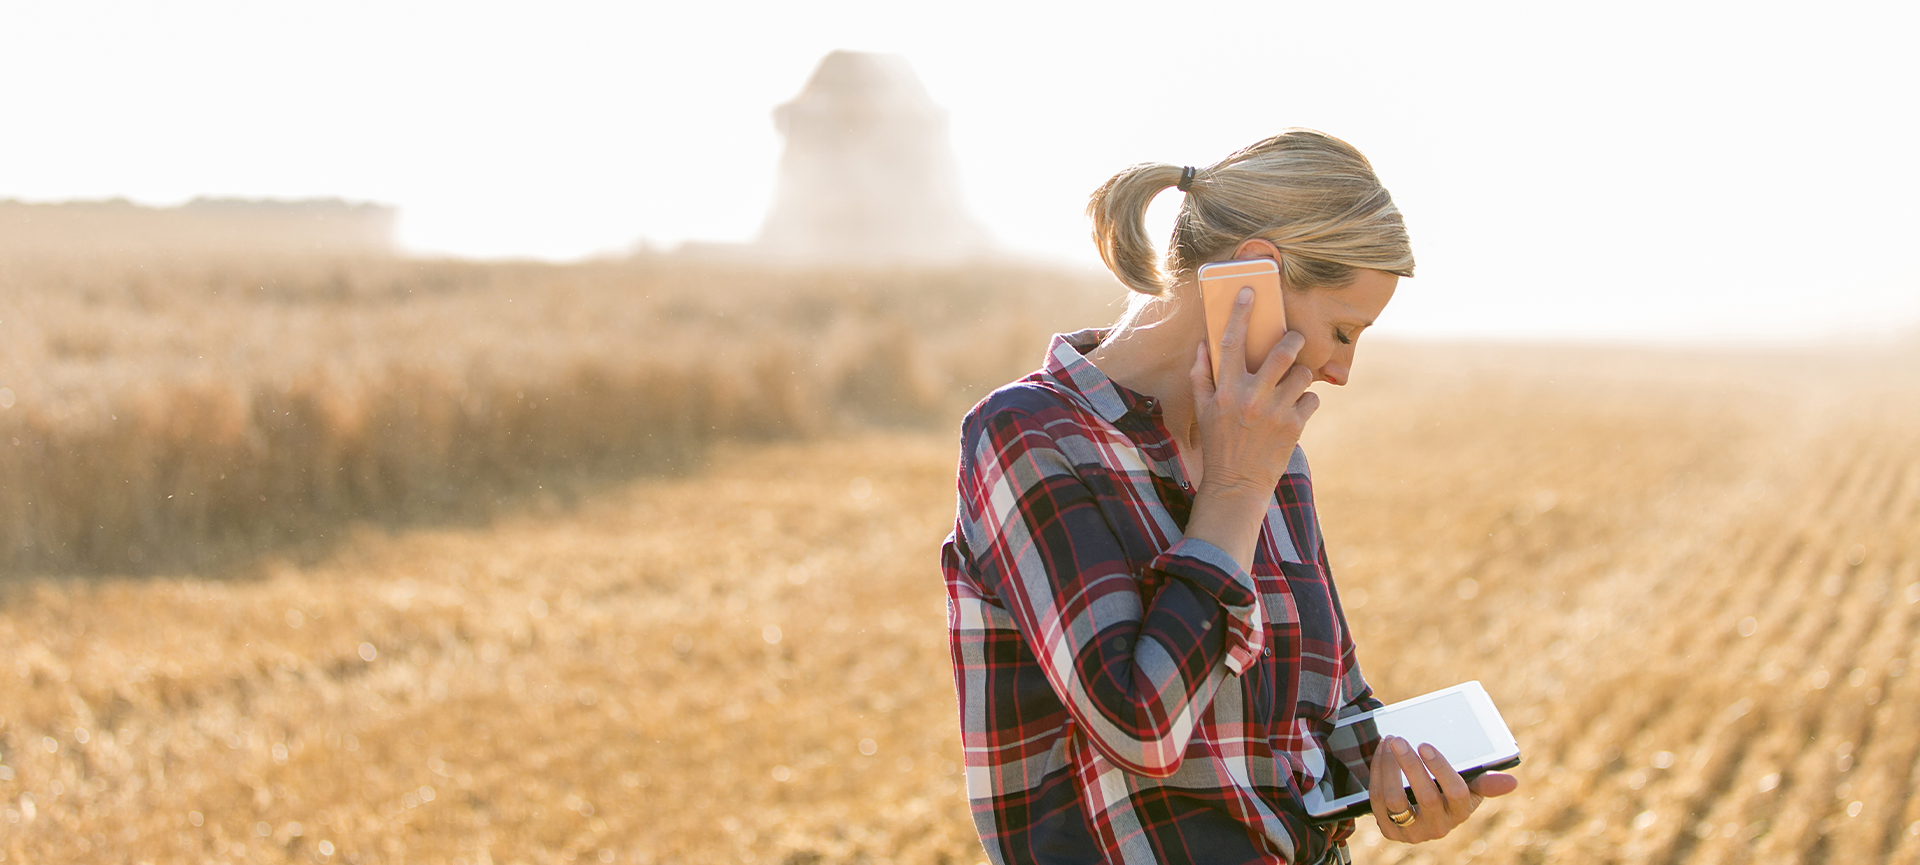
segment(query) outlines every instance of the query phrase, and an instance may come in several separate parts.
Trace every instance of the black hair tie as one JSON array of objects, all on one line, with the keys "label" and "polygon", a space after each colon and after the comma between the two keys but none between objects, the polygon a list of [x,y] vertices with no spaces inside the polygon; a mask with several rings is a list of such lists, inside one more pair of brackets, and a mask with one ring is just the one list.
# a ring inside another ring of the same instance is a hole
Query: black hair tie
[{"label": "black hair tie", "polygon": [[1177,184],[1177,189],[1183,193],[1188,191],[1192,181],[1195,177],[1196,171],[1194,167],[1188,166],[1183,168],[1181,177]]}]

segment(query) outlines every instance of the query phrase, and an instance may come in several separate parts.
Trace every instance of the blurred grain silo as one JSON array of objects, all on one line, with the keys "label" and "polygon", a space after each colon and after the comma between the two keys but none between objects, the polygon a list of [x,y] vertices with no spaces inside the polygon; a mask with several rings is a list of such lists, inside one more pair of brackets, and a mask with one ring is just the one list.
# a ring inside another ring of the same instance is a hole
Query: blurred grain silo
[{"label": "blurred grain silo", "polygon": [[934,103],[904,57],[837,50],[823,59],[798,97],[774,110],[775,124],[786,140],[774,205],[755,244],[758,253],[792,263],[845,264],[949,263],[988,254],[989,235],[962,207],[945,111]]}]

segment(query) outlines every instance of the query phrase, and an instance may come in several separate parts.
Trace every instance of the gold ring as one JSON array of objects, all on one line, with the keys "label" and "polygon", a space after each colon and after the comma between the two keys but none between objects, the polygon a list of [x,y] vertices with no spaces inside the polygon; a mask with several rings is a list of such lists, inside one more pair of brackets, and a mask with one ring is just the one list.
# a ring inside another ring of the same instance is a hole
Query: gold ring
[{"label": "gold ring", "polygon": [[1398,826],[1404,827],[1413,823],[1417,818],[1417,807],[1410,804],[1407,809],[1400,811],[1389,811],[1387,816],[1391,822]]}]

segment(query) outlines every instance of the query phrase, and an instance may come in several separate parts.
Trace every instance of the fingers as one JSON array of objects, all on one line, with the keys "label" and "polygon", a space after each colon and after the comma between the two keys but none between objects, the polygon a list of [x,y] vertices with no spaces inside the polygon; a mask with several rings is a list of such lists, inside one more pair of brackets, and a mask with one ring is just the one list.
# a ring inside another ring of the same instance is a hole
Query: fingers
[{"label": "fingers", "polygon": [[1407,811],[1410,805],[1404,788],[1401,769],[1391,750],[1396,739],[1388,738],[1379,743],[1369,767],[1369,785],[1371,809],[1376,819],[1377,828],[1383,836],[1391,840],[1410,842],[1406,829],[1392,822],[1390,814]]},{"label": "fingers", "polygon": [[[1305,337],[1297,331],[1287,330],[1269,351],[1258,371],[1259,381],[1268,388],[1272,388],[1281,382],[1284,376],[1292,375],[1296,368],[1294,362],[1299,352],[1305,345]],[[1310,385],[1313,379],[1311,371],[1308,369],[1306,383]]]},{"label": "fingers", "polygon": [[[1313,372],[1304,367],[1294,366],[1286,369],[1284,374],[1270,374],[1270,366],[1262,368],[1256,380],[1255,388],[1261,393],[1272,393],[1279,405],[1302,408],[1305,396],[1311,395],[1308,389],[1314,382]],[[1312,404],[1317,407],[1319,401],[1316,396]],[[1302,421],[1309,415],[1310,411],[1302,415]]]},{"label": "fingers", "polygon": [[1224,370],[1244,372],[1246,368],[1246,335],[1254,294],[1252,287],[1242,287],[1237,295],[1219,343],[1220,365]]},{"label": "fingers", "polygon": [[1469,817],[1477,804],[1465,781],[1444,757],[1438,749],[1429,744],[1422,744],[1417,751],[1444,800],[1434,803],[1442,807],[1455,825],[1465,821]]},{"label": "fingers", "polygon": [[1316,393],[1309,391],[1300,396],[1294,403],[1302,425],[1317,411],[1320,406],[1320,398]]},{"label": "fingers", "polygon": [[[1411,827],[1410,836],[1426,841],[1444,834],[1451,826],[1436,825],[1449,819],[1442,796],[1422,759],[1404,739],[1395,738],[1393,742],[1392,753],[1407,781],[1407,787],[1411,788],[1414,803],[1420,810],[1419,816]],[[1437,827],[1440,833],[1433,834]]]},{"label": "fingers", "polygon": [[[1383,838],[1412,844],[1441,838],[1470,817],[1483,796],[1505,795],[1517,788],[1517,779],[1510,775],[1492,772],[1467,783],[1452,767],[1439,750],[1426,743],[1416,749],[1403,739],[1391,737],[1382,740],[1369,768],[1372,811]],[[1404,826],[1395,825],[1388,815],[1411,808],[1416,811],[1416,818]]]},{"label": "fingers", "polygon": [[1270,351],[1255,376],[1255,389],[1272,392],[1283,406],[1291,406],[1297,414],[1300,423],[1304,424],[1319,407],[1319,397],[1308,390],[1316,379],[1313,370],[1293,363],[1305,343],[1304,335],[1292,330],[1286,332]]}]

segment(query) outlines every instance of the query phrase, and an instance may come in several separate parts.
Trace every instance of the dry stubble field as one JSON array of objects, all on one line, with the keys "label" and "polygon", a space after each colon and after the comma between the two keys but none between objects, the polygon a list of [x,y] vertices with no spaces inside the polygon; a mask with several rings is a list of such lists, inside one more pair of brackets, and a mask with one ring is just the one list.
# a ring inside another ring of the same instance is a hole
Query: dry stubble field
[{"label": "dry stubble field", "polygon": [[[802,441],[720,444],[691,472],[638,479],[570,502],[540,499],[483,527],[354,528],[321,556],[268,556],[237,572],[13,579],[0,603],[0,842],[6,862],[974,862],[982,859],[965,813],[935,550],[951,519],[951,433],[846,429]],[[1369,677],[1388,700],[1474,677],[1486,683],[1524,743],[1523,789],[1442,843],[1405,849],[1362,828],[1357,859],[1373,862],[1920,862],[1920,674],[1920,411],[1912,350],[1749,356],[1546,348],[1370,345],[1352,389],[1331,394],[1309,433],[1326,531]]]}]

